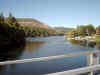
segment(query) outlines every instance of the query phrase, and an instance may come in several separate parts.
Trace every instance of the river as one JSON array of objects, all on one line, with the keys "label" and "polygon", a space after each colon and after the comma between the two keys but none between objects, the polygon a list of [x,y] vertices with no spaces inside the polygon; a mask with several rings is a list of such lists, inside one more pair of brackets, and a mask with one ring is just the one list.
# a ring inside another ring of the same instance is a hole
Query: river
[{"label": "river", "polygon": [[[53,37],[38,38],[40,37],[34,38],[27,38],[25,44],[23,45],[18,46],[13,48],[14,49],[7,51],[9,52],[0,52],[0,61],[14,60],[23,59],[32,58],[43,57],[50,56],[61,55],[71,53],[81,52],[90,51],[98,50],[100,49],[100,45],[99,43],[89,42],[86,41],[82,42],[78,41],[78,42],[74,40],[75,41],[67,41],[65,37],[64,39],[64,36],[51,36]],[[33,62],[29,63],[19,64],[6,65],[0,66],[0,75],[41,75],[51,73],[63,71],[74,69],[87,66],[87,58],[84,54],[84,56],[81,56],[69,58],[65,58],[53,60],[38,62]],[[1,50],[3,50],[3,48],[0,49]]]}]

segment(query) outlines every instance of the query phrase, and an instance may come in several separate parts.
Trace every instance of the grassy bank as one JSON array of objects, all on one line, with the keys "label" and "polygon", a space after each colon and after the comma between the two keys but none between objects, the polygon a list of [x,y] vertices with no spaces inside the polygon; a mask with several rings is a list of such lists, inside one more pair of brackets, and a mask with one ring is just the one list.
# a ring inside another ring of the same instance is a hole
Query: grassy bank
[{"label": "grassy bank", "polygon": [[96,35],[94,39],[93,40],[97,42],[100,42],[100,35]]}]

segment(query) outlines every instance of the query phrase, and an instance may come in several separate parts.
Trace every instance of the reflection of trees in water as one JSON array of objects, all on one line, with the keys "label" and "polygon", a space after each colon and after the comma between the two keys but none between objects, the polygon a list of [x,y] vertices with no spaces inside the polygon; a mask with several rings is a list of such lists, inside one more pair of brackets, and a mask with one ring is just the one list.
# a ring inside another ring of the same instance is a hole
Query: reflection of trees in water
[{"label": "reflection of trees in water", "polygon": [[93,48],[96,46],[96,42],[88,42],[88,47]]},{"label": "reflection of trees in water", "polygon": [[69,40],[69,42],[73,45],[85,46],[87,46],[87,41],[86,40],[82,41],[76,40]]},{"label": "reflection of trees in water", "polygon": [[[19,43],[15,43],[10,45],[2,46],[0,48],[0,61],[14,60],[18,59],[23,51],[25,46],[25,40],[23,40]],[[4,75],[6,71],[7,68],[8,70],[8,66],[11,70],[12,69],[17,65],[15,64],[11,65],[4,65],[0,66],[0,75]]]},{"label": "reflection of trees in water", "polygon": [[87,47],[94,48],[95,46],[100,49],[100,43],[93,42],[84,40],[80,41],[81,40],[69,40],[69,42],[73,45],[77,45]]},{"label": "reflection of trees in water", "polygon": [[[23,51],[31,52],[38,49],[38,47],[39,49],[41,45],[46,43],[44,42],[37,42],[25,41],[27,42],[23,41],[22,43],[13,45],[14,46],[10,45],[12,46],[0,47],[1,52],[0,50],[0,61],[13,60],[14,60],[18,59]],[[0,66],[0,75],[3,75],[4,75],[4,73],[6,72],[6,68],[7,70],[9,66],[9,69],[12,69],[16,67],[16,64],[11,64],[13,65],[6,65]],[[2,71],[2,74],[1,73]]]},{"label": "reflection of trees in water", "polygon": [[36,42],[26,41],[24,40],[19,43],[17,43],[5,46],[1,46],[0,49],[0,61],[13,60],[15,60],[19,58],[23,51],[31,52],[38,49],[38,47],[39,49],[41,45],[45,43],[46,42]]},{"label": "reflection of trees in water", "polygon": [[97,41],[96,46],[100,51],[100,42],[98,42]]},{"label": "reflection of trees in water", "polygon": [[22,52],[23,52],[25,45],[25,40],[21,41],[20,43],[16,43],[9,45],[5,46],[1,46],[0,49],[0,61],[4,61],[9,60],[18,59]]},{"label": "reflection of trees in water", "polygon": [[36,50],[41,47],[41,45],[45,44],[47,42],[40,41],[42,42],[36,42],[26,41],[26,45],[24,51],[30,52],[34,52],[32,51]]}]

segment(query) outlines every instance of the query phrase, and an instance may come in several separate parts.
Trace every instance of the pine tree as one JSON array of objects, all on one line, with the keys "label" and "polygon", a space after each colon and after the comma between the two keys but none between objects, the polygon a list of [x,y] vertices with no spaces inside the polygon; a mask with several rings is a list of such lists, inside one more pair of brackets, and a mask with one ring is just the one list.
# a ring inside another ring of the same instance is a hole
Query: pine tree
[{"label": "pine tree", "polygon": [[11,15],[13,14],[9,13],[9,17],[7,19],[7,23],[11,25],[13,27],[19,27],[19,25],[15,17]]},{"label": "pine tree", "polygon": [[3,13],[0,13],[0,23],[4,23],[4,17]]}]

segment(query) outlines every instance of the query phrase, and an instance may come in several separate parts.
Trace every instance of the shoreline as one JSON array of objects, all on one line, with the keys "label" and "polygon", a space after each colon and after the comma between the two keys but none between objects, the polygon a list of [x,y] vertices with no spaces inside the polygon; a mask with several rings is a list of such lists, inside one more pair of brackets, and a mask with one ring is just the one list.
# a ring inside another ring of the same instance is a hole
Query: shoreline
[{"label": "shoreline", "polygon": [[92,36],[87,36],[83,37],[77,36],[79,37],[69,38],[68,36],[67,40],[76,40],[81,41],[86,40],[91,41],[95,41],[94,38],[96,37]]}]

